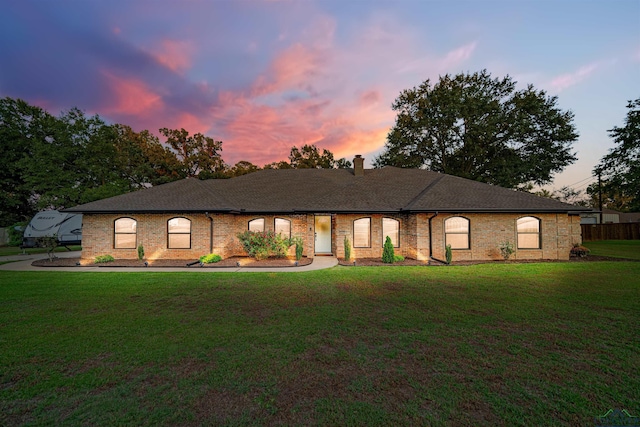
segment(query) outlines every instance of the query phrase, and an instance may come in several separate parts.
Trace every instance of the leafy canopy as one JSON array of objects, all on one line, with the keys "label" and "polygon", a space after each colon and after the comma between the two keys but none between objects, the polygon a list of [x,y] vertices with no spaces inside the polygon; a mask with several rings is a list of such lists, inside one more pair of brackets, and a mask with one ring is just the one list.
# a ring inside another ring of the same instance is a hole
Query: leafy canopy
[{"label": "leafy canopy", "polygon": [[594,170],[594,174],[601,174],[603,181],[603,192],[609,195],[613,199],[610,204],[623,211],[640,211],[640,98],[633,101],[629,101],[627,106],[628,110],[623,127],[614,127],[608,131],[610,136],[614,141],[616,145],[608,154],[604,156]]},{"label": "leafy canopy", "polygon": [[395,124],[388,135],[384,150],[375,160],[374,167],[391,166],[428,169],[514,189],[528,183],[543,184],[551,182],[554,173],[561,171],[576,160],[570,146],[578,137],[573,122],[573,115],[570,111],[563,112],[557,106],[557,97],[548,97],[544,91],[536,91],[530,84],[526,89],[516,90],[516,83],[508,76],[502,79],[493,79],[487,70],[470,74],[444,75],[433,87],[428,79],[419,86],[403,91],[392,106],[398,113]]}]

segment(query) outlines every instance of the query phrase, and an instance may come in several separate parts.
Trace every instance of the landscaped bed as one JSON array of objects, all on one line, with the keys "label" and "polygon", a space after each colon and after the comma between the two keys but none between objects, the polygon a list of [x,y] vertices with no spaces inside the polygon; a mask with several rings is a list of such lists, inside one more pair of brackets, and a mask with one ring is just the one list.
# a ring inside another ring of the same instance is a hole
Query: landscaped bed
[{"label": "landscaped bed", "polygon": [[262,260],[246,257],[231,257],[214,263],[207,263],[201,264],[196,260],[159,259],[155,260],[117,259],[111,262],[96,263],[92,260],[85,260],[78,258],[55,258],[52,260],[42,259],[32,262],[32,266],[45,267],[71,267],[75,266],[82,267],[142,267],[180,267],[201,268],[242,267],[291,267],[308,265],[312,263],[313,258],[302,257],[298,262],[293,258],[270,258]]},{"label": "landscaped bed", "polygon": [[[247,257],[231,257],[215,263],[201,264],[196,261],[169,259],[147,260],[145,266],[145,261],[128,259],[116,259],[112,262],[96,263],[92,260],[83,260],[79,258],[66,258],[42,259],[33,261],[31,265],[39,267],[112,267],[172,267],[207,268],[240,267],[254,268],[259,267],[267,268],[304,266],[313,263],[313,258],[304,257],[296,263],[295,258],[277,258],[273,257],[262,260],[257,260]],[[402,261],[389,264],[377,258],[363,258],[355,260],[349,260],[339,259],[339,265],[349,267],[380,266],[444,266],[444,263],[434,260],[430,262],[406,258]],[[451,265],[471,265],[493,263],[529,263],[552,262],[567,262],[555,260],[499,260],[491,261],[483,260],[481,261],[454,261]],[[605,256],[592,255],[585,257],[570,257],[570,262],[615,261],[638,261],[638,260],[609,257]]]}]

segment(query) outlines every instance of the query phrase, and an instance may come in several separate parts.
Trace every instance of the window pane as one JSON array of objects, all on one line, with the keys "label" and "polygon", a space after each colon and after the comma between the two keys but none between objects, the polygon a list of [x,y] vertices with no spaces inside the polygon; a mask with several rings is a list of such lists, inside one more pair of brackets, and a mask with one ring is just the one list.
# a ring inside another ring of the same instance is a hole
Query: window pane
[{"label": "window pane", "polygon": [[169,234],[168,245],[169,249],[186,249],[190,248],[190,234]]},{"label": "window pane", "polygon": [[446,244],[451,246],[452,249],[469,249],[469,241],[468,234],[446,234]]},{"label": "window pane", "polygon": [[539,249],[539,234],[518,234],[518,248],[525,249]]},{"label": "window pane", "polygon": [[354,221],[354,247],[370,247],[370,218],[365,218]]},{"label": "window pane", "polygon": [[136,234],[132,233],[127,234],[115,234],[114,247],[118,249],[123,248],[136,248]]},{"label": "window pane", "polygon": [[136,233],[136,228],[137,222],[130,218],[120,218],[115,221],[115,233]]},{"label": "window pane", "polygon": [[526,217],[518,219],[517,224],[517,231],[520,233],[539,233],[539,223],[540,223],[538,219],[533,217]]},{"label": "window pane", "polygon": [[284,237],[286,238],[290,238],[291,222],[288,220],[280,218],[276,218],[275,221],[275,232],[276,234],[280,234]]},{"label": "window pane", "polygon": [[383,230],[383,244],[386,239],[388,235],[391,239],[394,248],[399,246],[399,221],[394,219],[388,218],[383,218],[382,226]]},{"label": "window pane", "polygon": [[253,220],[249,222],[249,231],[257,232],[261,232],[264,231],[264,218],[259,218]]},{"label": "window pane", "polygon": [[445,233],[469,233],[469,222],[466,218],[460,217],[454,217],[448,218],[445,222]]},{"label": "window pane", "polygon": [[191,229],[191,221],[185,218],[173,218],[168,221],[168,233],[190,233]]}]

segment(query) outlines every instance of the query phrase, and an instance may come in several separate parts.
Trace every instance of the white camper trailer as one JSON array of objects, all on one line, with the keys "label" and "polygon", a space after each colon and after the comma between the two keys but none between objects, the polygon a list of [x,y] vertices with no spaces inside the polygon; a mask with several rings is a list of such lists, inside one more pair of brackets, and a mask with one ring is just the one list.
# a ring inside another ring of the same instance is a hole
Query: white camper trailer
[{"label": "white camper trailer", "polygon": [[37,213],[26,227],[24,233],[22,247],[27,248],[37,247],[37,238],[57,235],[58,244],[62,246],[73,245],[80,245],[82,237],[82,214],[62,213],[56,210],[49,210]]}]

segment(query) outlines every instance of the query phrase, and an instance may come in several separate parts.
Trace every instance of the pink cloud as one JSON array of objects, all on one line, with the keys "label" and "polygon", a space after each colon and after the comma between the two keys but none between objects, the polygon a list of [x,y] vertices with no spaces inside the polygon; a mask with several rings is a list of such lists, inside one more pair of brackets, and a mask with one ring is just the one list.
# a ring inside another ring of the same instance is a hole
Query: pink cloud
[{"label": "pink cloud", "polygon": [[329,59],[323,52],[317,49],[297,43],[284,51],[277,56],[270,66],[267,72],[259,77],[253,87],[253,94],[257,96],[263,95],[288,89],[294,89],[305,90],[311,92],[312,90],[310,82],[314,80],[319,76],[324,65]]},{"label": "pink cloud", "polygon": [[161,96],[154,92],[143,82],[136,79],[119,77],[108,71],[102,71],[104,77],[112,95],[112,99],[110,103],[102,107],[101,111],[106,114],[142,116],[148,116],[155,112],[160,111],[164,106]]},{"label": "pink cloud", "polygon": [[448,68],[454,66],[470,58],[470,57],[475,50],[478,42],[473,42],[466,45],[460,47],[448,53],[441,61],[441,67]]},{"label": "pink cloud", "polygon": [[558,92],[575,85],[578,84],[590,76],[599,67],[599,63],[593,63],[582,67],[575,72],[563,74],[553,79],[550,84],[551,87]]},{"label": "pink cloud", "polygon": [[152,54],[157,61],[161,64],[173,71],[180,74],[184,73],[191,65],[191,58],[194,49],[190,43],[181,41],[165,39],[161,41],[160,46],[159,46],[153,50]]},{"label": "pink cloud", "polygon": [[[199,132],[223,141],[223,158],[229,165],[245,159],[259,166],[276,161],[286,160],[292,146],[311,144],[331,150],[337,158],[375,152],[383,146],[396,114],[389,107],[401,90],[411,87],[451,66],[458,67],[472,55],[476,47],[475,41],[462,45],[440,56],[418,54],[421,42],[400,23],[383,16],[376,16],[365,22],[340,46],[335,46],[336,21],[332,18],[317,12],[297,37],[295,43],[282,47],[245,88],[230,89],[210,87],[208,83],[192,83],[189,87],[207,101],[181,106],[167,100],[172,93],[156,92],[141,80],[118,78],[113,74],[104,73],[115,97],[105,110],[115,115],[117,120],[129,114],[135,117],[124,117],[123,122],[156,132],[159,127],[184,128],[193,134]],[[150,52],[158,63],[182,76],[191,66],[192,49],[190,44],[173,40],[164,40]],[[249,45],[249,50],[258,45]],[[406,58],[417,58],[411,62]]]},{"label": "pink cloud", "polygon": [[382,97],[378,90],[370,90],[363,93],[359,96],[359,104],[363,107],[373,106],[377,105],[380,101]]}]

